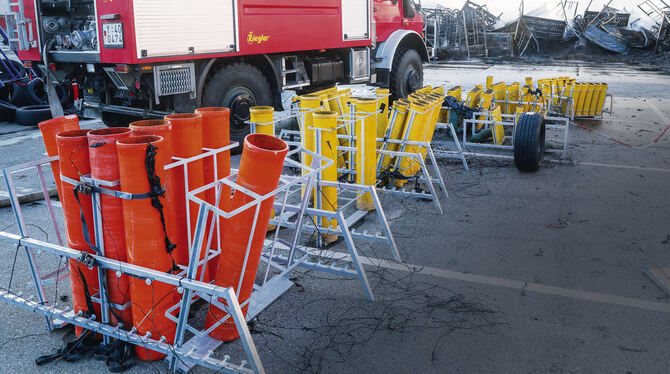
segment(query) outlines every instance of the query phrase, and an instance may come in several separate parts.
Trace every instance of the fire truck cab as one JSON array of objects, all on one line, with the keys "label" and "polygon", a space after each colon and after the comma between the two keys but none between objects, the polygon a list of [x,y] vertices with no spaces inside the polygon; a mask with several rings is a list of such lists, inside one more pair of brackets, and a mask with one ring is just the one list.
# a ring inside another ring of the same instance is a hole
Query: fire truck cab
[{"label": "fire truck cab", "polygon": [[248,133],[249,108],[255,105],[269,105],[282,109],[281,91],[310,92],[339,83],[367,83],[389,88],[395,97],[404,97],[423,84],[423,63],[429,60],[422,35],[423,20],[418,7],[412,0],[127,0],[16,0],[7,19],[19,50],[19,56],[53,84],[66,88],[76,107],[85,117],[100,118],[109,126],[122,125],[137,117],[159,117],[174,112],[191,112],[200,106],[223,106],[231,108],[231,139],[239,140]]}]

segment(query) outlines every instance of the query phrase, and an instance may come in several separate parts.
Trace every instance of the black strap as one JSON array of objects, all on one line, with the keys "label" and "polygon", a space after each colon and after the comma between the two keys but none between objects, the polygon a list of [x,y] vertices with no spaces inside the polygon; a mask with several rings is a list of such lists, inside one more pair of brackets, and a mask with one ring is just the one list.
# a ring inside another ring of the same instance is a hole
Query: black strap
[{"label": "black strap", "polygon": [[449,107],[455,111],[460,117],[468,119],[469,118],[473,118],[474,113],[478,111],[477,109],[468,107],[460,102],[459,100],[452,96],[447,96],[444,100],[444,105]]},{"label": "black strap", "polygon": [[160,178],[156,173],[155,159],[158,148],[149,143],[147,146],[145,161],[145,167],[147,172],[147,176],[150,184],[150,191],[151,203],[154,208],[160,212],[160,219],[164,235],[164,241],[166,252],[170,255],[172,263],[172,268],[168,270],[168,273],[174,273],[180,271],[174,260],[172,253],[177,246],[177,245],[171,242],[168,236],[163,209],[164,207],[159,198],[165,198],[165,190],[162,186]]},{"label": "black strap", "polygon": [[95,350],[96,343],[95,342],[95,333],[89,330],[84,330],[82,334],[75,340],[66,344],[63,348],[52,354],[40,356],[35,359],[35,363],[39,366],[52,362],[57,359],[63,359],[64,361],[71,362],[77,361],[84,358],[90,357],[91,353]]},{"label": "black strap", "polygon": [[132,367],[134,364],[131,360],[134,350],[132,344],[119,340],[115,340],[109,344],[98,346],[93,354],[93,358],[100,361],[105,361],[105,363],[108,367],[109,371],[115,373],[122,372]]},{"label": "black strap", "polygon": [[83,193],[88,195],[89,190],[87,186],[94,187],[89,184],[83,183],[78,183],[73,189],[73,193],[76,200],[79,206],[80,210],[80,217],[82,225],[82,233],[85,241],[88,245],[96,254],[100,255],[102,254],[99,248],[92,243],[90,239],[88,227],[85,216],[83,208],[79,196],[79,192]]}]

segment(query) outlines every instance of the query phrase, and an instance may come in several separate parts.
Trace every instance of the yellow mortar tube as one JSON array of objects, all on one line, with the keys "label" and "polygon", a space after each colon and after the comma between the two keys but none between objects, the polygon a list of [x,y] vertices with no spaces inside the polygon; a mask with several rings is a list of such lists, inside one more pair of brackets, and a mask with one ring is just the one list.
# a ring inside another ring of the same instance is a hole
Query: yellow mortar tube
[{"label": "yellow mortar tube", "polygon": [[[481,99],[479,107],[480,111],[487,112],[490,110],[493,98],[494,98],[494,93],[493,89],[488,89],[481,95]],[[486,116],[483,115],[478,117],[479,120],[486,120]],[[483,127],[483,124],[477,124],[475,128],[480,129]]]},{"label": "yellow mortar tube", "polygon": [[583,116],[590,116],[592,112],[590,108],[591,108],[591,104],[593,99],[594,93],[597,89],[597,85],[590,83],[588,84],[587,85],[587,92],[585,97],[583,110],[582,113]]},{"label": "yellow mortar tube", "polygon": [[432,92],[433,87],[429,85],[430,86],[426,86],[416,91],[416,93],[421,93],[425,94],[430,93],[431,90]]},{"label": "yellow mortar tube", "polygon": [[589,116],[595,116],[595,114],[597,110],[598,101],[599,101],[600,92],[602,89],[602,84],[596,83],[594,86],[593,94],[590,106],[589,107]]},{"label": "yellow mortar tube", "polygon": [[[265,134],[275,136],[274,115],[274,108],[269,106],[255,106],[250,109],[250,122],[255,124],[256,133],[261,134]],[[268,224],[267,231],[272,231],[276,229],[276,225],[272,224]],[[272,209],[271,214],[271,219],[275,218],[275,211],[276,210]]]},{"label": "yellow mortar tube", "polygon": [[[322,95],[307,94],[300,97],[300,106],[301,116],[303,117],[301,129],[301,134],[302,146],[306,149],[313,152],[316,150],[315,141],[315,134],[312,128],[313,124],[313,117],[314,109],[323,108],[322,103]],[[312,157],[304,152],[302,155],[302,163],[308,167],[311,167]],[[305,172],[303,169],[303,175]]]},{"label": "yellow mortar tube", "polygon": [[487,76],[486,80],[486,84],[485,87],[487,90],[492,88],[493,84],[494,77],[492,76]]},{"label": "yellow mortar tube", "polygon": [[[376,137],[377,133],[376,128],[377,122],[376,115],[370,115],[367,113],[375,113],[377,106],[377,100],[368,98],[358,98],[352,99],[356,108],[357,118],[355,127],[356,129],[356,183],[361,185],[372,186],[376,185],[377,180],[376,169]],[[374,202],[370,193],[366,193],[357,199],[356,203],[357,209],[368,211],[375,210]]]},{"label": "yellow mortar tube", "polygon": [[531,86],[526,85],[521,88],[520,97],[520,101],[524,102],[520,106],[521,110],[523,113],[531,111],[530,110],[530,106],[531,108],[530,102],[532,99],[532,95],[528,93],[532,88]]},{"label": "yellow mortar tube", "polygon": [[[422,137],[422,141],[428,143],[432,142],[436,128],[438,122],[443,101],[444,101],[444,96],[441,94],[435,92],[429,95],[432,100],[430,104],[432,108],[431,110],[431,114],[427,121],[426,131]],[[425,160],[427,155],[428,149],[423,147],[419,147],[423,159]],[[416,174],[420,169],[420,164],[416,163],[413,167],[412,174]]]},{"label": "yellow mortar tube", "polygon": [[572,92],[572,114],[576,116],[579,116],[579,98],[582,94],[582,85],[578,83],[579,84],[573,84],[574,88]]},{"label": "yellow mortar tube", "polygon": [[505,92],[507,104],[506,102],[505,107],[505,114],[515,114],[516,110],[518,104],[514,103],[508,103],[513,102],[519,101],[519,88],[520,86],[518,82],[517,83],[513,83],[507,86]]},{"label": "yellow mortar tube", "polygon": [[479,87],[475,87],[468,93],[465,104],[466,106],[471,108],[475,108],[479,106],[480,99],[481,97],[482,91]]},{"label": "yellow mortar tube", "polygon": [[[500,124],[492,124],[492,132],[493,140],[494,144],[501,145],[505,142],[504,126]],[[492,120],[496,122],[502,122],[502,114],[500,105],[496,107],[491,113]]]},{"label": "yellow mortar tube", "polygon": [[566,83],[566,84],[561,93],[562,98],[564,99],[561,99],[561,112],[563,115],[567,115],[569,111],[569,108],[571,108],[571,104],[570,99],[572,99],[575,92],[575,88],[573,84],[571,83]]},{"label": "yellow mortar tube", "polygon": [[533,85],[533,78],[531,77],[526,77],[525,80],[525,85],[532,89]]},{"label": "yellow mortar tube", "polygon": [[256,133],[270,135],[275,136],[274,115],[274,108],[269,106],[255,106],[250,109],[250,122],[255,123]]},{"label": "yellow mortar tube", "polygon": [[[430,103],[425,101],[413,101],[410,105],[410,110],[414,112],[414,117],[412,123],[409,123],[409,118],[404,130],[403,139],[414,142],[421,142],[426,129],[428,117],[430,116]],[[410,177],[414,175],[412,172],[415,166],[414,164],[419,162],[414,158],[402,157],[396,161],[397,165],[396,170],[406,177]],[[408,153],[419,153],[420,146],[415,145],[407,145],[405,148],[400,150]],[[395,186],[401,188],[406,182],[406,180],[396,180]],[[412,116],[410,113],[410,119]]]},{"label": "yellow mortar tube", "polygon": [[580,84],[579,85],[579,95],[577,99],[576,110],[576,116],[583,116],[584,114],[584,105],[586,97],[588,90],[588,84],[582,84],[584,83]]},{"label": "yellow mortar tube", "polygon": [[447,91],[447,96],[451,96],[457,99],[458,102],[462,101],[462,87],[460,86],[457,86],[453,87]]},{"label": "yellow mortar tube", "polygon": [[[329,160],[334,161],[332,165],[320,172],[319,180],[331,182],[337,182],[338,178],[338,168],[337,164],[338,154],[337,121],[338,113],[334,111],[320,111],[313,114],[313,125],[319,144],[318,148],[319,154]],[[338,194],[337,187],[321,186],[314,196],[314,206],[327,211],[336,212],[338,209]],[[321,217],[321,223],[322,227],[336,229],[338,224],[337,219],[330,219],[326,217]],[[334,242],[338,239],[337,235],[331,234],[321,234],[325,244],[330,244]]]},{"label": "yellow mortar tube", "polygon": [[[394,121],[389,124],[389,139],[397,140],[401,140],[405,124],[408,117],[410,102],[405,99],[399,99],[394,102],[392,110],[398,111]],[[381,164],[381,172],[389,170],[393,158],[388,155],[384,155]],[[397,151],[400,145],[396,143],[389,143],[387,149],[390,151]]]},{"label": "yellow mortar tube", "polygon": [[600,116],[603,114],[604,107],[608,90],[608,84],[606,83],[602,83],[601,88],[599,92],[599,96],[595,115]]},{"label": "yellow mortar tube", "polygon": [[[377,108],[378,112],[377,117],[377,138],[384,138],[388,128],[389,114],[389,97],[390,93],[389,89],[376,89],[377,103]],[[383,143],[381,140],[377,144],[377,148],[380,149]]]},{"label": "yellow mortar tube", "polygon": [[[324,110],[334,111],[340,116],[350,113],[349,105],[347,104],[350,93],[350,89],[340,90],[331,90],[326,93],[328,100],[328,108],[324,108]],[[338,168],[344,168],[347,166],[348,158],[348,153],[342,153],[338,155]],[[340,135],[349,135],[349,129],[345,126],[337,130]],[[339,142],[341,146],[347,146],[349,142],[345,139],[340,139]]]}]

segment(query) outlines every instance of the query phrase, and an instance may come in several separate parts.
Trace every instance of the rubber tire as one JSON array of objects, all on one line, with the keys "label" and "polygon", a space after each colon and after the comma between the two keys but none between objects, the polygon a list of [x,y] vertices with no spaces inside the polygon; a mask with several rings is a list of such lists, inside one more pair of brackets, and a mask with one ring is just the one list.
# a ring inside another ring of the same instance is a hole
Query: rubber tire
[{"label": "rubber tire", "polygon": [[546,132],[546,127],[544,117],[541,113],[526,113],[521,115],[517,124],[514,137],[514,159],[516,167],[521,171],[528,172],[535,172],[540,169],[540,165],[544,155]]},{"label": "rubber tire", "polygon": [[[209,80],[204,90],[202,103],[204,107],[226,107],[231,109],[230,137],[231,141],[239,142],[240,145],[231,151],[234,155],[241,152],[244,138],[250,133],[250,127],[242,123],[250,119],[245,107],[250,106],[273,106],[271,87],[266,77],[258,68],[246,63],[235,63],[225,66],[218,70]],[[233,90],[246,90],[250,95],[249,102],[238,106],[241,108],[238,113],[234,113],[234,98],[226,97],[230,95]]]},{"label": "rubber tire", "polygon": [[16,110],[16,123],[20,125],[29,126],[36,126],[38,123],[52,118],[50,107],[47,105],[33,105],[21,107]]},{"label": "rubber tire", "polygon": [[6,101],[4,101],[0,100],[0,122],[14,122],[15,120],[15,116],[17,108],[16,106]]},{"label": "rubber tire", "polygon": [[[394,58],[390,75],[390,82],[389,89],[394,99],[405,98],[413,92],[423,87],[423,65],[422,60],[418,52],[412,48],[407,50],[397,52]],[[419,73],[418,80],[412,83],[409,82],[410,68]]]},{"label": "rubber tire", "polygon": [[27,98],[23,86],[22,86],[15,82],[12,82],[10,91],[9,100],[10,103],[18,107],[22,106],[27,105]]}]

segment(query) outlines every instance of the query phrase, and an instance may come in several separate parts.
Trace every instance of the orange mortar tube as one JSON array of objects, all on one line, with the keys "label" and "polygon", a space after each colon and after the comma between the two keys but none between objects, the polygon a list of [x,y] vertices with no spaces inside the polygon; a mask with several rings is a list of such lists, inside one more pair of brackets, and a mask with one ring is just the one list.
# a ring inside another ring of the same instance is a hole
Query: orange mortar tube
[{"label": "orange mortar tube", "polygon": [[[131,132],[131,136],[140,136],[153,135],[163,137],[163,152],[165,164],[171,163],[173,151],[172,150],[172,127],[169,121],[163,120],[145,120],[133,122],[129,126]],[[163,209],[166,220],[166,229],[168,234],[168,238],[173,242],[177,241],[178,232],[175,206],[175,202],[178,198],[174,187],[178,182],[174,169],[165,170],[165,178],[162,183],[166,186],[166,203]],[[178,250],[173,253],[176,263],[178,263],[177,258]]]},{"label": "orange mortar tube", "polygon": [[[174,188],[177,199],[173,203],[175,207],[175,215],[177,219],[177,236],[175,241],[177,245],[175,259],[178,264],[188,267],[189,259],[189,244],[188,227],[190,227],[190,234],[194,234],[199,207],[197,203],[187,200],[184,178],[184,166],[174,168],[175,180]],[[164,118],[172,124],[172,147],[173,157],[188,158],[201,154],[203,146],[202,141],[203,133],[202,118],[200,114],[185,113],[169,115]],[[204,163],[202,159],[188,164],[188,185],[191,191],[204,185]],[[187,217],[187,208],[189,213]]]},{"label": "orange mortar tube", "polygon": [[[195,113],[202,115],[202,144],[204,148],[216,149],[224,147],[230,144],[229,126],[230,116],[230,109],[221,107],[197,108]],[[216,169],[213,157],[208,157],[204,159],[204,184],[208,184],[226,177],[230,175],[230,151],[221,152],[216,155]],[[222,184],[222,190],[220,195],[218,207],[225,211],[230,211],[230,204],[231,190],[229,186]],[[223,227],[225,220],[220,219],[218,233],[215,226],[211,241],[210,248],[220,248],[217,244],[220,237],[223,241]],[[218,264],[218,257],[212,259],[207,263],[206,282],[213,280]],[[216,192],[213,188],[205,191],[204,201],[216,207]],[[206,227],[204,245],[201,255],[201,259],[205,258],[206,252],[207,241],[209,237],[209,231],[213,217],[209,216]],[[194,220],[196,216],[192,216]]]},{"label": "orange mortar tube", "polygon": [[[131,136],[131,130],[127,128],[107,128],[88,132],[88,148],[92,178],[104,181],[113,182],[119,180],[119,167],[116,146],[117,141]],[[122,200],[116,197],[103,194],[99,194],[100,210],[103,226],[103,234],[104,252],[106,257],[125,262],[127,261],[123,217]],[[130,301],[129,286],[129,279],[127,275],[116,276],[116,270],[107,270],[106,283],[110,302],[119,305],[124,305]],[[132,325],[131,307],[123,310],[112,309],[110,315],[110,321],[114,324],[121,322],[128,330]],[[109,189],[120,190],[119,186],[114,187],[104,187]]]},{"label": "orange mortar tube", "polygon": [[[266,229],[274,201],[274,196],[263,201],[260,205],[255,230],[251,232],[256,211],[256,205],[228,219],[225,226],[224,240],[214,283],[222,287],[233,287],[241,305],[251,296],[266,233]],[[260,195],[268,194],[277,188],[288,149],[287,144],[278,138],[264,134],[250,134],[245,139],[236,183]],[[232,318],[228,319],[211,332],[210,336],[223,341],[231,341],[238,338],[239,334]],[[209,328],[218,320],[225,318],[228,314],[211,304],[207,314],[205,327]],[[234,192],[232,200],[232,210],[236,209],[254,200],[253,198],[238,190]],[[251,244],[247,257],[247,248],[251,237]],[[248,303],[242,310],[246,316]],[[243,273],[242,273],[246,256],[247,262]]]},{"label": "orange mortar tube", "polygon": [[[90,169],[87,134],[90,130],[74,130],[59,133],[56,137],[56,143],[59,156],[60,174],[77,181],[82,176],[90,173]],[[86,302],[85,291],[86,287],[91,296],[99,292],[99,281],[97,268],[91,269],[70,258],[69,263],[74,313],[78,313],[79,311],[93,313],[99,318],[101,314],[101,309],[98,303],[93,304],[95,310],[89,311]],[[64,212],[68,246],[73,249],[90,253],[94,253],[93,249],[87,244],[84,238],[80,212],[80,205],[77,201],[73,192],[74,186],[61,180],[61,188],[63,192],[61,199]],[[95,243],[91,197],[80,193],[79,198],[81,206],[88,228],[88,233],[91,243]],[[81,327],[75,327],[76,335],[80,336],[83,331]]]},{"label": "orange mortar tube", "polygon": [[[62,132],[75,130],[79,130],[79,126],[78,117],[75,115],[69,115],[40,122],[38,125],[42,135],[48,157],[58,156],[58,152],[56,142],[56,135]],[[60,177],[60,172],[59,161],[57,160],[50,163],[59,198],[62,196]]]},{"label": "orange mortar tube", "polygon": [[[128,263],[168,273],[172,267],[172,260],[165,247],[164,234],[158,210],[152,206],[151,199],[122,200]],[[147,332],[151,333],[151,338],[159,340],[164,336],[168,344],[173,344],[177,325],[165,317],[165,311],[178,301],[174,286],[155,281],[148,285],[144,279],[130,278],[130,295],[132,302],[132,320],[138,334],[144,336]],[[165,177],[164,140],[158,136],[138,136],[119,140],[117,144],[121,189],[126,192],[136,194],[150,192],[151,188],[147,175],[145,162],[148,143],[156,147],[155,166],[156,175],[163,181]],[[136,345],[135,350],[139,359],[146,361],[154,361],[164,358],[165,355]],[[161,203],[165,206],[165,198],[160,198]]]}]

